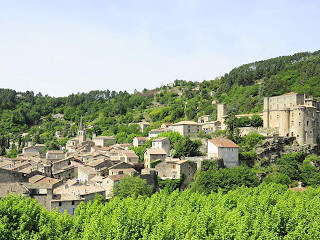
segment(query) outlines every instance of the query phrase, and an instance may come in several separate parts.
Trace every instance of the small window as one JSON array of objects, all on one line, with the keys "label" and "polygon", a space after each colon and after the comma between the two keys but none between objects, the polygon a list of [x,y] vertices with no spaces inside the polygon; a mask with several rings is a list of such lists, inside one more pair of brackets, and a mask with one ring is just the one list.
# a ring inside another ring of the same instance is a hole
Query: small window
[{"label": "small window", "polygon": [[62,206],[62,202],[59,202],[59,206]]},{"label": "small window", "polygon": [[72,205],[76,204],[75,203],[75,201],[72,201]]}]

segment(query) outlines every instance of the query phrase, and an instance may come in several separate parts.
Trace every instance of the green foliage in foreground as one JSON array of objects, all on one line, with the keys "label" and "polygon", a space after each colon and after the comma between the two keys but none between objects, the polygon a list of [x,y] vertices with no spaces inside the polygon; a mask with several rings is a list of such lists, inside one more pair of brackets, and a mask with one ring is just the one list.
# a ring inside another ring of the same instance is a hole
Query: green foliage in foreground
[{"label": "green foliage in foreground", "polygon": [[137,177],[129,176],[123,176],[125,177],[121,178],[119,182],[114,184],[113,189],[113,195],[118,197],[120,198],[133,197],[135,198],[139,196],[150,196],[151,194],[151,186],[147,184],[146,180],[142,179],[138,176]]},{"label": "green foliage in foreground", "polygon": [[225,194],[221,192],[205,195],[189,191],[155,194],[148,198],[128,198],[122,199],[116,198],[106,203],[99,201],[87,205],[81,204],[77,209],[74,217],[56,212],[48,212],[33,200],[22,197],[9,196],[0,201],[0,239],[7,239],[145,239],[292,239],[320,239],[320,188],[310,188],[305,192],[291,192],[286,186],[273,184],[263,184],[255,188],[240,187]]},{"label": "green foliage in foreground", "polygon": [[212,192],[217,192],[220,190],[226,192],[239,186],[255,187],[259,185],[259,181],[253,170],[246,166],[233,167],[235,168],[229,169],[225,168],[217,170],[214,169],[202,172],[201,171],[191,188],[192,191],[209,194]]}]

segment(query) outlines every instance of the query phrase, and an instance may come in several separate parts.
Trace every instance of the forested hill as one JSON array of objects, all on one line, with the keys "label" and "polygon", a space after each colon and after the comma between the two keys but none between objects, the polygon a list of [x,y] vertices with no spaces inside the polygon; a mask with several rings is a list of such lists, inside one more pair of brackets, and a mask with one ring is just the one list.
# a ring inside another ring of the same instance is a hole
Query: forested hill
[{"label": "forested hill", "polygon": [[256,112],[262,109],[263,97],[279,95],[289,92],[293,92],[304,93],[311,96],[320,97],[320,50],[312,53],[309,52],[297,53],[291,56],[283,56],[262,61],[246,64],[239,67],[235,68],[221,78],[221,82],[218,88],[216,96],[221,102],[228,103],[237,112],[243,113]]},{"label": "forested hill", "polygon": [[[200,83],[182,80],[175,80],[173,87],[164,86],[151,90],[145,89],[141,92],[130,94],[126,92],[104,91],[92,91],[88,93],[80,93],[58,98],[36,94],[31,91],[23,92],[18,92],[8,89],[0,89],[0,134],[5,135],[13,133],[15,137],[24,132],[29,132],[29,136],[36,136],[35,142],[44,142],[54,138],[54,133],[59,130],[64,138],[68,138],[74,136],[80,116],[84,115],[84,122],[91,127],[89,133],[94,133],[112,136],[125,131],[127,135],[137,134],[138,129],[129,129],[127,124],[146,120],[151,122],[151,128],[157,128],[164,122],[176,122],[184,119],[195,120],[201,115],[210,114],[215,118],[216,112],[216,106],[212,104],[213,99],[228,104],[229,111],[237,113],[261,112],[263,104],[263,97],[277,95],[293,91],[310,95],[316,97],[320,97],[320,51],[298,53],[291,56],[284,56],[256,62],[243,65],[232,70],[219,79],[204,81]],[[55,113],[63,113],[65,121],[52,119]]]}]

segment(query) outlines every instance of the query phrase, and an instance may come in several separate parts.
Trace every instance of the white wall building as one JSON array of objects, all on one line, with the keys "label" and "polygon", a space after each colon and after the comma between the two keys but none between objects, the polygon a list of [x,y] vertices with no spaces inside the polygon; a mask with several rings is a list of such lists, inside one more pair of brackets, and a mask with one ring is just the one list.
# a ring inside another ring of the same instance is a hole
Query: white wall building
[{"label": "white wall building", "polygon": [[224,138],[214,138],[216,139],[212,139],[208,140],[208,158],[213,159],[223,159],[223,162],[225,166],[229,168],[237,166],[239,166],[239,146],[237,145],[232,141],[228,139]]}]

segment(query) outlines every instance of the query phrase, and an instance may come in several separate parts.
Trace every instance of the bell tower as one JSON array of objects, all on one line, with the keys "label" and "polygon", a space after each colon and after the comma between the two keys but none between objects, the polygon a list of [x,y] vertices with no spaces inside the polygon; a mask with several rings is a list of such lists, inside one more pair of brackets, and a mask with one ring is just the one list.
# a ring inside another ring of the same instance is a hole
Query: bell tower
[{"label": "bell tower", "polygon": [[82,115],[80,121],[80,122],[78,130],[78,138],[79,144],[82,144],[85,140],[86,142],[86,133],[83,126],[83,120]]}]

